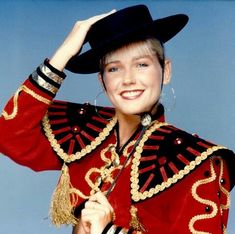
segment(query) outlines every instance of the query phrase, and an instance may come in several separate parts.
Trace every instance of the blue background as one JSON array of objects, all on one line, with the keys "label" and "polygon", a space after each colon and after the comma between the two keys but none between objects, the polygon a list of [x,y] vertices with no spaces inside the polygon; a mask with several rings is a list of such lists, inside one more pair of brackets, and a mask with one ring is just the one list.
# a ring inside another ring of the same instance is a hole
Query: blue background
[{"label": "blue background", "polygon": [[[223,145],[235,150],[235,128],[234,124],[235,114],[234,102],[235,98],[235,58],[235,1],[153,1],[148,0],[142,1],[113,1],[44,1],[40,1],[0,1],[0,109],[4,108],[5,103],[23,81],[46,57],[50,57],[68,33],[76,20],[82,19],[108,11],[114,8],[118,9],[139,3],[145,3],[149,8],[153,18],[162,17],[178,13],[187,13],[190,17],[189,25],[171,41],[166,44],[166,53],[173,63],[172,85],[176,91],[177,101],[175,108],[167,114],[167,121],[190,132],[195,133],[202,137]],[[37,234],[71,233],[71,227],[65,227],[58,229],[52,226],[47,218],[50,196],[57,182],[59,172],[47,172],[37,173],[16,164],[0,154],[0,233]],[[92,103],[97,93],[101,90],[95,74],[91,75],[75,75],[66,71],[68,76],[57,96],[60,99],[82,103],[88,101]],[[232,200],[228,229],[228,234],[235,233],[235,192],[231,192]]]}]

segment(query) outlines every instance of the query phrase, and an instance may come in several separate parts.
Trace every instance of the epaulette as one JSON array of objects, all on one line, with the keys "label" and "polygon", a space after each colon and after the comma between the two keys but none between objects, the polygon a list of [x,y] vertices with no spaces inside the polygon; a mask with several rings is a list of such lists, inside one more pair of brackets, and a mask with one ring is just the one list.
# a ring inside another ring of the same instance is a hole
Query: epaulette
[{"label": "epaulette", "polygon": [[117,120],[114,116],[114,109],[107,107],[96,107],[88,103],[82,104],[60,101],[54,101],[50,106],[47,113],[43,119],[42,123],[45,134],[54,150],[57,154],[64,162],[69,163],[78,160],[90,152],[103,142],[105,138],[109,135],[115,125]]},{"label": "epaulette", "polygon": [[[149,198],[163,191],[178,182],[190,173],[208,158],[213,155],[216,155],[227,158],[229,155],[229,160],[235,162],[234,154],[229,150],[222,146],[217,145],[186,132],[166,123],[155,123],[146,133],[144,138],[140,142],[140,146],[134,155],[131,173],[131,192],[132,200],[135,202]],[[234,172],[233,174],[233,180],[234,178]]]}]

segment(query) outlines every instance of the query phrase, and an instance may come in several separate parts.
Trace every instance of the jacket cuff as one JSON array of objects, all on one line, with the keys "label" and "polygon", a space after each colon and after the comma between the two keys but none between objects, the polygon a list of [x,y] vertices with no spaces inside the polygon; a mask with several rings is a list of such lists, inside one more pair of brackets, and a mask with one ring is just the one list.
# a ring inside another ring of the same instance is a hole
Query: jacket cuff
[{"label": "jacket cuff", "polygon": [[127,230],[127,229],[120,227],[122,226],[117,226],[114,224],[112,223],[114,222],[111,222],[107,224],[102,233],[103,234],[132,234],[133,232],[133,230],[129,229],[131,230]]},{"label": "jacket cuff", "polygon": [[50,64],[48,59],[47,59],[31,74],[30,79],[37,87],[51,96],[54,97],[58,91],[62,83],[66,76],[65,73],[64,73],[60,71],[55,68]]}]

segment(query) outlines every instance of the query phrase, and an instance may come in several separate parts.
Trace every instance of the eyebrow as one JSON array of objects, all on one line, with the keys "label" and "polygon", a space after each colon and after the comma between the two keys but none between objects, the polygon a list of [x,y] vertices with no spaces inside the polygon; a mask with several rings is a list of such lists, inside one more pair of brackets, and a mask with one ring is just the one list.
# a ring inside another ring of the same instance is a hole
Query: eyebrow
[{"label": "eyebrow", "polygon": [[152,55],[148,54],[144,54],[146,55],[140,55],[133,58],[133,60],[138,60],[143,58],[147,58],[151,60],[152,60]]},{"label": "eyebrow", "polygon": [[[132,61],[134,61],[144,58],[150,59],[152,62],[153,58],[152,60],[152,55],[148,54],[144,54],[146,55],[139,55],[132,58]],[[119,60],[113,60],[109,61],[109,62],[104,64],[105,67],[109,65],[110,64],[114,63],[118,63],[121,61]]]}]

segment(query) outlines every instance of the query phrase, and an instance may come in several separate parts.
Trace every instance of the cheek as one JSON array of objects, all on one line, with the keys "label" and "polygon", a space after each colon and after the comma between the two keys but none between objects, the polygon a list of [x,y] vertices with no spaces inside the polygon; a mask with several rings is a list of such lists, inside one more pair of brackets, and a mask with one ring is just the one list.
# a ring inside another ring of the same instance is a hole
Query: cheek
[{"label": "cheek", "polygon": [[146,79],[146,84],[150,87],[151,87],[155,90],[159,90],[159,91],[161,90],[162,82],[162,72],[160,71],[153,71],[148,75],[148,79]]},{"label": "cheek", "polygon": [[114,86],[113,83],[107,82],[105,82],[106,92],[109,97],[111,93],[112,94],[114,90]]},{"label": "cheek", "polygon": [[113,94],[116,92],[118,86],[117,81],[113,80],[115,79],[111,80],[110,80],[106,78],[105,80],[104,78],[104,83],[106,90],[105,88],[106,94],[106,95],[110,100],[111,102]]},{"label": "cheek", "polygon": [[111,93],[117,90],[119,86],[119,82],[120,83],[118,80],[120,79],[115,79],[112,77],[104,77],[104,81],[103,79],[106,88],[106,92],[110,94]]}]

